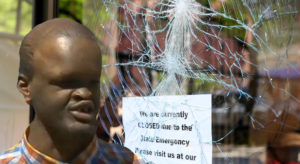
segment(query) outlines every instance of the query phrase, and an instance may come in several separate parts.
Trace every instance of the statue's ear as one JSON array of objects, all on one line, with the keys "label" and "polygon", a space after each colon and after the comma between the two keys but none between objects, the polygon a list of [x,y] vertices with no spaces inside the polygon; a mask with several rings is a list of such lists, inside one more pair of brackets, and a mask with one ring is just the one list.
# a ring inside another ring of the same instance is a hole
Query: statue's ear
[{"label": "statue's ear", "polygon": [[26,103],[30,105],[31,98],[30,93],[29,83],[30,81],[28,77],[24,75],[20,74],[18,78],[17,85],[17,87],[20,93],[23,95],[26,102]]}]

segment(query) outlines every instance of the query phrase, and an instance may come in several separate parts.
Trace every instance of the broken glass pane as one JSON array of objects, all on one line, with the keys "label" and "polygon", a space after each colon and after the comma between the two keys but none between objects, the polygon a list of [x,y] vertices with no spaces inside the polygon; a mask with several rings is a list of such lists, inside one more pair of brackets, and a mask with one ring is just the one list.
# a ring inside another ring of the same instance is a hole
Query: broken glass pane
[{"label": "broken glass pane", "polygon": [[[182,95],[193,95],[207,93],[211,93],[213,105],[212,114],[213,149],[214,163],[233,163],[252,162],[262,163],[266,161],[285,161],[281,156],[273,153],[277,147],[297,146],[296,141],[283,142],[288,139],[297,140],[300,128],[299,119],[299,96],[297,80],[300,76],[298,61],[299,49],[297,45],[299,24],[295,20],[299,3],[295,0],[146,0],[95,0],[84,2],[83,23],[90,27],[101,39],[104,59],[102,82],[102,109],[100,113],[99,122],[103,128],[98,130],[102,138],[118,143],[123,144],[124,138],[122,127],[122,97],[135,96]],[[291,157],[293,161],[298,161],[298,157]]]}]

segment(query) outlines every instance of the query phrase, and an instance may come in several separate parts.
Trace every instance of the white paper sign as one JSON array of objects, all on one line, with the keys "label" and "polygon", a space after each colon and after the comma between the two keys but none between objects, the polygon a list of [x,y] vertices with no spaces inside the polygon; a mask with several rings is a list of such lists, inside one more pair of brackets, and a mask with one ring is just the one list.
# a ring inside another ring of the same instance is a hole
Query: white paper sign
[{"label": "white paper sign", "polygon": [[211,120],[211,94],[206,95],[173,96],[134,97],[123,98],[123,123],[125,134],[125,146],[133,152],[149,163],[164,164],[162,163],[197,164],[212,164],[212,153]]}]

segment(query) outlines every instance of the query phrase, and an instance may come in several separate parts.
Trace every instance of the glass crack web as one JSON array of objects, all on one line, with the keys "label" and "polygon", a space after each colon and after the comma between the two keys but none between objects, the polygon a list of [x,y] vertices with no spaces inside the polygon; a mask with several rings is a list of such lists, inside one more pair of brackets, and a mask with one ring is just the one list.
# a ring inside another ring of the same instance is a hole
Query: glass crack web
[{"label": "glass crack web", "polygon": [[[219,145],[228,138],[227,143],[233,143],[234,138],[230,137],[240,126],[245,124],[255,129],[262,129],[266,128],[278,120],[283,111],[274,108],[270,103],[270,96],[268,89],[278,89],[284,100],[291,99],[298,105],[299,101],[290,91],[289,76],[284,77],[284,85],[276,85],[273,81],[274,74],[279,73],[279,68],[288,68],[292,69],[296,66],[289,59],[289,46],[292,40],[293,24],[296,12],[295,0],[158,0],[123,0],[119,1],[107,0],[92,0],[91,4],[94,9],[93,15],[86,23],[98,32],[104,47],[110,47],[104,51],[104,61],[101,93],[102,91],[103,108],[100,112],[100,122],[104,132],[116,142],[123,144],[123,135],[112,136],[111,127],[122,126],[121,113],[122,115],[121,100],[123,96],[142,96],[175,95],[213,93],[213,112],[238,113],[237,118],[226,115],[219,116],[213,114],[213,125],[222,124],[222,119],[229,120],[235,118],[227,129],[225,134],[218,136],[213,133],[215,145],[218,151],[222,151]],[[253,110],[255,106],[271,111],[274,117],[265,122],[255,116]]]}]

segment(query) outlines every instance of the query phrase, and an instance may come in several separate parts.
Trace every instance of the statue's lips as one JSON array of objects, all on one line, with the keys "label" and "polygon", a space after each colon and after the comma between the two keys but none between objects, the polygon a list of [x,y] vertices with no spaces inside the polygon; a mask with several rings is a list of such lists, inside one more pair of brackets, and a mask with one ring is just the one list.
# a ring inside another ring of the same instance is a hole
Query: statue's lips
[{"label": "statue's lips", "polygon": [[92,101],[86,100],[84,100],[77,103],[76,103],[70,107],[70,112],[71,114],[77,121],[85,123],[91,122],[95,118],[93,114],[94,112],[94,106]]}]

